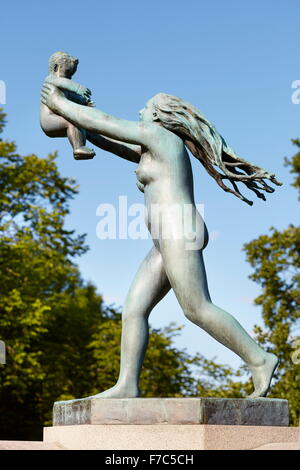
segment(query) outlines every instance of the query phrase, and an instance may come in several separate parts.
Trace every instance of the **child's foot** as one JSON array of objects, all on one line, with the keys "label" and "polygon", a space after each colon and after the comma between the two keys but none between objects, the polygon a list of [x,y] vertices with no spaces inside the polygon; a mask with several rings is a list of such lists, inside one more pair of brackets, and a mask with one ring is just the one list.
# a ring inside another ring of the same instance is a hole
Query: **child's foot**
[{"label": "child's foot", "polygon": [[279,362],[278,357],[271,353],[267,353],[265,361],[262,365],[258,366],[252,366],[248,368],[251,370],[255,391],[247,398],[252,398],[265,397],[267,394],[270,387],[272,377],[275,370]]},{"label": "child's foot", "polygon": [[83,147],[78,148],[75,150],[74,151],[74,158],[77,160],[83,160],[92,159],[95,155],[95,154],[94,150],[89,148],[85,146],[81,146]]}]

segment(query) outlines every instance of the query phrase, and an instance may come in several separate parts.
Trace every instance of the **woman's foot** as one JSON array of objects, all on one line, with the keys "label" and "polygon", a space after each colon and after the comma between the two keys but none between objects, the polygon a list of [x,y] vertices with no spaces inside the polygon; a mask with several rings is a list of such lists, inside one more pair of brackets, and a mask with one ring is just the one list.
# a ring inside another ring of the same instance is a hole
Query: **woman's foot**
[{"label": "woman's foot", "polygon": [[109,389],[103,392],[97,394],[90,397],[88,398],[137,398],[139,395],[139,391],[138,389],[134,387],[122,386],[118,384],[116,384],[116,385]]},{"label": "woman's foot", "polygon": [[266,357],[264,363],[259,366],[248,366],[251,372],[254,385],[254,392],[247,398],[254,398],[265,397],[269,390],[273,374],[275,370],[279,363],[278,357],[271,353],[266,353]]}]

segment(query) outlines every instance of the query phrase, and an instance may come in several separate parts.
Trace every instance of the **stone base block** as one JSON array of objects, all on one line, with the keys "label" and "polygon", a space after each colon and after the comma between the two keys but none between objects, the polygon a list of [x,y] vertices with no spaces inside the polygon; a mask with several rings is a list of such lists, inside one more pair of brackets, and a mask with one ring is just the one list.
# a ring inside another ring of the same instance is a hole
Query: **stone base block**
[{"label": "stone base block", "polygon": [[298,442],[293,442],[277,443],[267,444],[259,447],[253,450],[273,450],[271,451],[278,450],[300,450],[300,441]]},{"label": "stone base block", "polygon": [[55,443],[48,442],[32,441],[6,441],[2,440],[1,442],[0,440],[0,451],[7,450],[14,450],[12,451],[19,450],[31,450],[29,451],[36,450],[63,450],[62,447]]},{"label": "stone base block", "polygon": [[193,450],[239,450],[254,449],[272,443],[285,443],[296,446],[296,442],[300,443],[299,434],[299,428],[271,426],[251,426],[201,425],[177,425],[167,424],[145,425],[73,425],[48,427],[44,428],[44,443],[52,443],[71,450]]},{"label": "stone base block", "polygon": [[280,399],[234,399],[212,398],[146,398],[114,399],[89,397],[82,399],[55,403],[53,410],[53,426],[92,424],[103,425],[147,425],[162,424],[169,425],[174,424],[187,425],[204,424],[217,425],[272,426],[289,426],[289,414],[288,401]]}]

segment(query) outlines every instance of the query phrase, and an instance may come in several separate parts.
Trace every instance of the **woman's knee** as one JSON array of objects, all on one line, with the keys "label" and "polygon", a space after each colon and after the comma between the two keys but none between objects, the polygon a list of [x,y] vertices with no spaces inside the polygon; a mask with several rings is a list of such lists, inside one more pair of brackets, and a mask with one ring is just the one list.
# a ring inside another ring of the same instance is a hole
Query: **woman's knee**
[{"label": "woman's knee", "polygon": [[196,305],[190,306],[184,310],[185,317],[190,321],[200,327],[206,324],[207,321],[209,321],[209,313],[213,305],[209,299],[203,299]]},{"label": "woman's knee", "polygon": [[144,319],[149,317],[150,312],[137,303],[136,302],[132,303],[134,304],[128,305],[125,304],[123,309],[122,316],[122,323],[127,322],[134,321],[140,319]]}]

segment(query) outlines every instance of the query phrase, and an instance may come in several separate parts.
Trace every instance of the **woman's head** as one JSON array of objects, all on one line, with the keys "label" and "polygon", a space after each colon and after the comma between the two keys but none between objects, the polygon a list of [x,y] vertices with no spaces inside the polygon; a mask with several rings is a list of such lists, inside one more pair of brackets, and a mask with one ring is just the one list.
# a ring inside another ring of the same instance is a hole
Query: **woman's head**
[{"label": "woman's head", "polygon": [[145,122],[150,122],[154,121],[156,116],[153,100],[153,98],[151,98],[139,112],[140,121],[141,120]]},{"label": "woman's head", "polygon": [[220,156],[224,144],[224,140],[217,131],[212,123],[205,118],[204,116],[196,107],[180,98],[175,96],[163,93],[156,94],[147,104],[148,114],[152,111],[152,120],[157,122],[167,129],[180,136],[186,143],[191,142],[197,147],[199,154],[209,162],[214,165],[220,162]]},{"label": "woman's head", "polygon": [[166,128],[176,133],[180,134],[181,137],[189,136],[193,135],[197,139],[203,137],[203,129],[200,129],[200,121],[206,124],[210,127],[214,126],[208,121],[204,117],[197,108],[178,97],[163,93],[157,93],[148,103],[152,103],[153,111],[153,120],[158,122]]},{"label": "woman's head", "polygon": [[195,117],[197,115],[206,121],[204,117],[194,106],[175,96],[163,93],[158,93],[149,100],[148,101],[143,109],[139,111],[140,119],[144,121],[155,121],[173,132],[181,132],[181,137],[185,130],[187,133],[192,132],[197,132],[199,126],[197,124]]},{"label": "woman's head", "polygon": [[146,121],[159,121],[163,125],[167,126],[172,120],[172,116],[174,117],[175,113],[181,108],[181,103],[185,103],[178,98],[174,96],[163,93],[159,93],[150,99],[149,99],[144,108],[139,111],[139,115],[141,120]]}]

